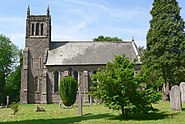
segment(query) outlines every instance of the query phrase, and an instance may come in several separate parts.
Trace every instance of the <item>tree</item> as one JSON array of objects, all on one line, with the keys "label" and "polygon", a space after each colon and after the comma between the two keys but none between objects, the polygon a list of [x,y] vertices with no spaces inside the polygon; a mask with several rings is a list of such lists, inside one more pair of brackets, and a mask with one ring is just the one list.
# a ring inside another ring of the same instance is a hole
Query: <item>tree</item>
[{"label": "tree", "polygon": [[95,74],[93,78],[97,79],[95,86],[95,87],[91,88],[93,89],[93,93],[90,93],[104,102],[107,107],[114,109],[120,110],[122,111],[122,115],[126,115],[126,114],[138,112],[139,113],[147,112],[152,109],[151,103],[155,102],[158,100],[159,96],[154,90],[149,88],[145,89],[141,86],[138,79],[141,81],[141,78],[136,78],[134,75],[134,64],[130,62],[128,58],[126,58],[124,54],[123,56],[116,56],[112,63],[108,62],[105,67],[101,69]]},{"label": "tree", "polygon": [[68,77],[64,77],[62,81],[61,79],[60,88],[60,94],[62,101],[65,106],[70,106],[74,104],[76,100],[76,96],[77,88],[78,88],[77,81],[73,78],[75,77],[69,76]]},{"label": "tree", "polygon": [[140,85],[142,85],[146,88],[151,88],[155,90],[156,91],[160,91],[162,87],[164,81],[161,75],[161,72],[154,67],[150,66],[152,67],[146,67],[146,65],[142,65],[141,68],[141,69],[138,75],[137,76],[138,79],[136,80],[138,80]]},{"label": "tree", "polygon": [[17,60],[18,50],[16,46],[10,41],[10,39],[3,35],[0,35],[0,99],[2,104],[4,97],[5,99],[5,87],[6,83],[5,85],[6,80],[10,73],[14,70],[16,65],[15,63]]},{"label": "tree", "polygon": [[109,37],[104,37],[102,34],[101,36],[97,36],[99,37],[93,39],[93,41],[114,41],[115,42],[122,41],[122,39],[120,39],[117,37],[111,37],[107,36]]},{"label": "tree", "polygon": [[10,102],[19,102],[20,98],[19,96],[20,96],[21,79],[21,72],[23,61],[23,54],[22,50],[19,50],[19,62],[20,64],[16,67],[14,72],[10,73],[11,74],[7,77],[6,81],[5,90],[5,94],[9,96],[10,100]]},{"label": "tree", "polygon": [[185,46],[185,37],[184,28],[185,30],[184,22],[180,15],[180,8],[176,0],[154,0],[153,5],[153,7],[151,11],[152,18],[150,22],[150,28],[147,35],[147,46],[144,59],[143,64],[146,64],[147,67],[153,67],[161,73],[163,80],[164,78],[163,93],[163,100],[169,100],[169,89],[172,84],[178,83],[184,80],[182,74],[183,73],[184,75],[185,69],[184,67],[185,63],[185,50],[184,52]]}]

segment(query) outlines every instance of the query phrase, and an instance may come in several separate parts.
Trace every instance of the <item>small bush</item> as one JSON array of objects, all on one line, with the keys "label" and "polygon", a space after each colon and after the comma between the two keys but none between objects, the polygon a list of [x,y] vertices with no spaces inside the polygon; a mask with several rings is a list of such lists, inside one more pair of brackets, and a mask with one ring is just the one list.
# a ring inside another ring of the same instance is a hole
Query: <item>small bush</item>
[{"label": "small bush", "polygon": [[62,81],[61,79],[60,90],[60,94],[62,101],[65,106],[70,106],[74,104],[76,100],[76,96],[77,88],[78,88],[77,81],[73,78],[75,77],[70,76],[69,77],[65,77]]},{"label": "small bush", "polygon": [[11,108],[13,111],[13,115],[14,115],[18,112],[20,108],[18,103],[14,102],[11,104]]},{"label": "small bush", "polygon": [[105,67],[101,69],[92,77],[96,79],[93,83],[94,83],[94,87],[92,87],[93,93],[90,93],[94,96],[102,101],[109,108],[122,111],[122,115],[126,116],[135,114],[136,113],[149,113],[157,111],[152,107],[152,103],[154,103],[161,99],[161,95],[152,88],[148,88],[146,82],[144,82],[147,76],[145,75],[139,75],[134,76],[134,63],[131,63],[129,59],[124,55],[120,56],[116,56],[113,62],[108,62]]}]

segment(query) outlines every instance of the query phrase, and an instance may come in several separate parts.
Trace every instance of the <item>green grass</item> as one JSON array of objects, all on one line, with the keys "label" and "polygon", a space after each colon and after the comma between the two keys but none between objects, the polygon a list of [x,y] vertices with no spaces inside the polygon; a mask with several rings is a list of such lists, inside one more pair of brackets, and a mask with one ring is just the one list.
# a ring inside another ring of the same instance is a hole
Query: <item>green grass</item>
[{"label": "green grass", "polygon": [[[169,102],[161,102],[158,104],[154,104],[153,106],[161,111],[157,113],[153,114],[137,115],[130,117],[126,119],[121,117],[119,111],[115,111],[108,109],[102,105],[87,106],[83,107],[83,116],[79,116],[78,113],[78,109],[77,107],[71,108],[67,108],[59,109],[58,105],[57,104],[45,105],[38,105],[42,107],[47,111],[45,112],[35,112],[36,108],[36,105],[20,105],[21,109],[20,110],[16,115],[12,115],[13,111],[9,108],[6,108],[0,109],[0,123],[7,124],[110,124],[162,124],[185,124],[185,111],[179,112],[170,111],[170,107]],[[185,105],[182,107],[185,108]]]}]

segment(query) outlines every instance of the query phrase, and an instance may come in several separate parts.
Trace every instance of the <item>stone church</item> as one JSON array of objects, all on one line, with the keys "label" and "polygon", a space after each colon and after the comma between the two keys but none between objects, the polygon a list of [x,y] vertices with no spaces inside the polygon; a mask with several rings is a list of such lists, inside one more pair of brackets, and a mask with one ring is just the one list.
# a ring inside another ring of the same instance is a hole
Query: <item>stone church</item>
[{"label": "stone church", "polygon": [[[48,7],[46,15],[30,15],[30,8],[28,7],[27,11],[26,28],[25,47],[23,51],[23,66],[21,80],[20,103],[24,104],[39,103],[45,104],[48,103],[57,103],[61,102],[59,93],[60,81],[64,76],[73,75],[77,81],[81,84],[80,89],[81,89],[82,97],[84,102],[89,102],[89,96],[87,93],[91,85],[91,75],[95,73],[101,67],[105,66],[108,61],[112,61],[116,55],[120,55],[124,54],[132,61],[136,60],[140,63],[136,45],[134,42],[134,40],[126,42],[121,41],[119,42],[102,42],[86,41],[88,42],[80,41],[76,42],[68,41],[51,41],[51,17],[49,7]],[[137,65],[135,68],[136,72],[138,70]]]}]

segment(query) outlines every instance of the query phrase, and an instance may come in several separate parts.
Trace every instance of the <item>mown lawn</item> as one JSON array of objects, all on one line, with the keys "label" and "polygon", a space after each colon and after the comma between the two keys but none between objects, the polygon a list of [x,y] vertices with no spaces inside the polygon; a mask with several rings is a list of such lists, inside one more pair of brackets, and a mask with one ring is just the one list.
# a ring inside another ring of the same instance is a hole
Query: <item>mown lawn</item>
[{"label": "mown lawn", "polygon": [[[130,117],[126,119],[121,117],[119,111],[115,111],[108,109],[102,105],[95,105],[91,107],[87,105],[83,107],[83,116],[79,116],[77,107],[71,108],[67,108],[59,109],[59,107],[57,104],[47,105],[38,105],[42,107],[47,111],[45,112],[35,112],[36,108],[36,105],[20,105],[21,109],[20,110],[16,115],[12,115],[13,111],[9,108],[6,108],[0,109],[0,123],[7,124],[70,124],[110,124],[162,124],[185,124],[185,111],[179,112],[170,111],[170,106],[169,102],[160,102],[159,104],[155,104],[153,105],[154,107],[159,109],[160,111],[159,112],[154,114],[140,115],[136,115],[132,117]],[[185,105],[183,105],[183,108],[185,108]]]}]

